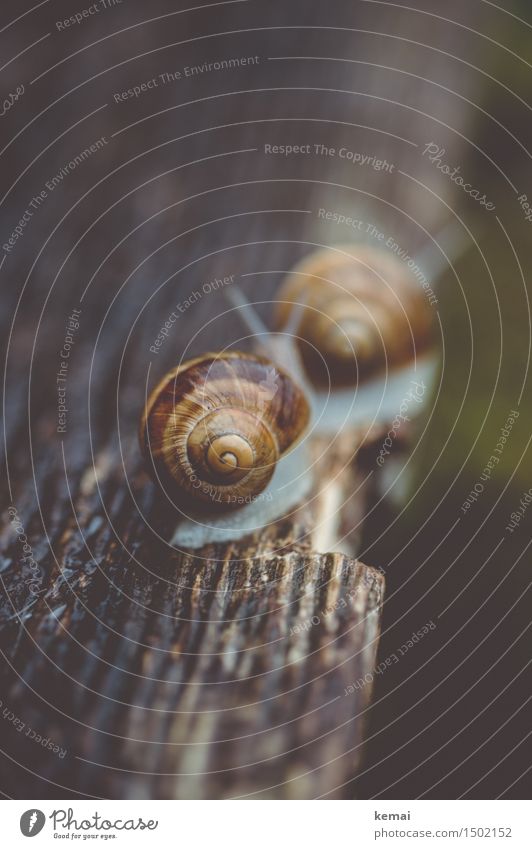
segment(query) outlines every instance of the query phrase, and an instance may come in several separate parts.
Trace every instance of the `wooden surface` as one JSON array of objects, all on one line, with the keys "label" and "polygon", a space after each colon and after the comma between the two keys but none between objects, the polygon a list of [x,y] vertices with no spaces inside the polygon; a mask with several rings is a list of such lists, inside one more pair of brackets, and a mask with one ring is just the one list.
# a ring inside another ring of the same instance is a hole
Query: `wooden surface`
[{"label": "wooden surface", "polygon": [[[11,761],[10,784],[12,795],[83,795],[119,798],[220,798],[240,796],[291,798],[338,796],[360,762],[365,712],[372,686],[363,678],[374,669],[384,582],[380,573],[343,554],[317,554],[312,545],[327,537],[339,518],[325,513],[331,492],[263,533],[230,545],[207,546],[194,554],[173,552],[165,543],[147,543],[123,502],[116,516],[131,553],[118,552],[113,531],[95,516],[96,480],[86,475],[78,502],[78,512],[90,522],[83,535],[60,515],[53,532],[57,562],[51,562],[37,595],[20,591],[20,540],[10,541],[1,574],[11,600],[3,606],[2,652],[12,670],[1,699],[8,714],[1,727]],[[363,489],[350,466],[341,473],[331,463],[333,500],[347,496],[346,511],[352,521],[356,509],[363,511]],[[41,747],[29,728],[61,749],[56,755]],[[113,475],[110,465],[97,481],[102,488],[110,487]]]},{"label": "wooden surface", "polygon": [[[406,23],[395,9],[386,10],[386,25],[400,38],[374,35],[382,26],[381,6],[338,0],[329,4],[249,2],[167,17],[135,28],[147,16],[144,2],[129,2],[92,25],[58,33],[53,21],[72,12],[68,3],[42,7],[2,35],[9,56],[22,55],[5,68],[5,91],[25,82],[26,96],[2,120],[9,144],[2,157],[2,232],[7,239],[35,192],[88,144],[105,135],[106,146],[65,178],[36,213],[1,268],[4,303],[0,340],[5,357],[5,450],[1,576],[0,637],[6,672],[1,693],[1,791],[14,797],[259,795],[312,796],[336,793],[358,764],[368,686],[344,697],[344,688],[373,666],[382,589],[381,575],[345,556],[317,556],[335,535],[301,517],[303,536],[293,524],[277,527],[247,548],[211,548],[202,560],[173,552],[166,543],[176,517],[157,498],[142,469],[135,432],[145,393],[182,356],[226,345],[246,331],[230,316],[221,291],[214,291],[187,310],[156,355],[149,350],[170,312],[207,281],[235,274],[266,320],[282,274],[315,245],[345,241],[347,232],[318,218],[319,207],[357,214],[403,240],[409,251],[438,229],[445,207],[425,207],[426,192],[399,173],[421,168],[414,141],[436,132],[430,113],[438,95],[438,140],[451,152],[460,136],[446,129],[444,118],[452,107],[453,126],[465,130],[465,111],[442,91],[419,81],[427,62],[420,15]],[[113,94],[166,71],[222,57],[260,54],[258,66],[183,80],[178,86],[116,104]],[[263,154],[266,142],[343,145],[396,163],[394,173],[363,170],[331,157],[276,158]],[[57,379],[68,316],[81,310],[68,365],[66,427],[58,433]],[[361,493],[342,514],[355,554],[366,500]],[[32,552],[25,552],[10,523],[9,507],[15,510]],[[443,54],[431,53],[434,75],[441,64],[448,87],[453,82]],[[22,556],[33,557],[39,571],[35,596],[29,590],[32,574]],[[181,5],[151,4],[150,16],[180,12]],[[311,630],[289,633],[314,615],[321,619]],[[349,600],[325,618],[320,612],[343,597]],[[435,24],[435,38],[445,45],[445,22]],[[386,67],[370,67],[378,50],[386,55]],[[302,55],[324,57],[324,61],[277,59]],[[7,21],[21,14],[17,4],[8,4]],[[64,757],[44,747],[48,741],[66,751]],[[410,76],[392,71],[404,59]],[[34,50],[21,52],[49,32]]]}]

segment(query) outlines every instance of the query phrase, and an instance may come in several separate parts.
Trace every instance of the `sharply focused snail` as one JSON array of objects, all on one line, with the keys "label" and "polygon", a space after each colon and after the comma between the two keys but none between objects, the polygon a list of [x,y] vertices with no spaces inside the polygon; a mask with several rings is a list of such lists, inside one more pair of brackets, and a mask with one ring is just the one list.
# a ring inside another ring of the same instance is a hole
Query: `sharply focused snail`
[{"label": "sharply focused snail", "polygon": [[[234,351],[207,354],[181,364],[166,375],[150,395],[140,423],[140,443],[150,473],[191,523],[177,538],[182,545],[193,544],[196,538],[195,527],[211,525],[218,533],[213,533],[213,539],[223,538],[219,531],[232,523],[222,513],[240,508],[239,519],[244,526],[251,521],[250,530],[257,526],[255,503],[261,496],[261,516],[269,515],[268,500],[263,494],[275,477],[277,487],[282,486],[283,458],[304,434],[310,419],[310,408],[305,394],[283,369],[265,358]],[[209,534],[204,532],[201,541],[207,541]],[[295,469],[294,478],[298,477],[300,470]]]}]

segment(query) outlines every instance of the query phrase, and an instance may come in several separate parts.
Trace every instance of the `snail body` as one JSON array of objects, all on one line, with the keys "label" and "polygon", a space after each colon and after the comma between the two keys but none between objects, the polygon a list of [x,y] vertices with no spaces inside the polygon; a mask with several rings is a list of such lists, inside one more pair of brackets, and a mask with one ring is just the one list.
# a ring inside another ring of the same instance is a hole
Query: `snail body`
[{"label": "snail body", "polygon": [[276,324],[279,328],[285,325],[295,304],[305,303],[295,332],[299,339],[299,347],[308,374],[318,384],[347,385],[363,381],[377,372],[403,366],[430,347],[432,319],[427,297],[404,263],[396,257],[372,246],[341,246],[335,249],[327,248],[318,250],[302,260],[284,280],[277,294]]},{"label": "snail body", "polygon": [[304,393],[286,372],[263,357],[232,351],[220,354],[210,353],[181,364],[166,375],[150,395],[140,425],[140,443],[149,471],[177,505],[186,506],[186,512],[213,514],[233,509],[238,505],[251,503],[267,488],[282,457],[299,439],[309,423],[310,409]]}]

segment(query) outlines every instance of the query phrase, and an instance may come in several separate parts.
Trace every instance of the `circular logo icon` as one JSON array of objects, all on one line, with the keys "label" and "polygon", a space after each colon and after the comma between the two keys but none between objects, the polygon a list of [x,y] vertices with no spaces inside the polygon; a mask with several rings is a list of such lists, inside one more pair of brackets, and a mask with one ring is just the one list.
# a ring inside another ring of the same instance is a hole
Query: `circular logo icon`
[{"label": "circular logo icon", "polygon": [[45,824],[46,818],[44,813],[37,809],[30,809],[23,813],[20,819],[20,829],[23,835],[27,837],[32,837],[40,833]]}]

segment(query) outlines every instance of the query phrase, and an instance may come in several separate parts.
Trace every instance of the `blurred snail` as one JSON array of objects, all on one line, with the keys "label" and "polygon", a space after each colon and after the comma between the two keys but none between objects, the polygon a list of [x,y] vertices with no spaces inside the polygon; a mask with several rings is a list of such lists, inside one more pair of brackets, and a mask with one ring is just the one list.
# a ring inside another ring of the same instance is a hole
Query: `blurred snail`
[{"label": "blurred snail", "polygon": [[[310,418],[310,408],[305,394],[284,370],[264,357],[233,351],[222,353],[209,353],[181,364],[167,374],[150,395],[140,422],[140,443],[149,471],[180,510],[185,520],[174,536],[174,542],[191,546],[212,540],[234,537],[236,524],[248,531],[267,523],[269,514],[283,507],[263,495],[275,476],[277,488],[281,485],[284,457],[305,432]],[[238,522],[223,513],[239,510]]]},{"label": "blurred snail", "polygon": [[294,304],[304,301],[305,305],[295,331],[307,372],[317,384],[330,382],[333,386],[347,385],[362,381],[379,371],[390,370],[409,362],[430,346],[432,318],[429,302],[420,284],[397,257],[373,246],[362,245],[320,249],[302,260],[285,279],[277,293],[276,327],[284,327]]},{"label": "blurred snail", "polygon": [[[414,387],[426,403],[437,373],[438,359],[433,343],[433,306],[437,301],[433,290],[440,276],[468,245],[462,226],[452,221],[410,262],[406,262],[384,247],[365,244],[320,248],[303,259],[286,275],[277,292],[274,319],[276,330],[285,332],[289,328],[310,385],[316,432],[329,435],[359,424],[384,423],[391,421]],[[425,290],[415,273],[415,268],[422,272],[427,285]]]}]

